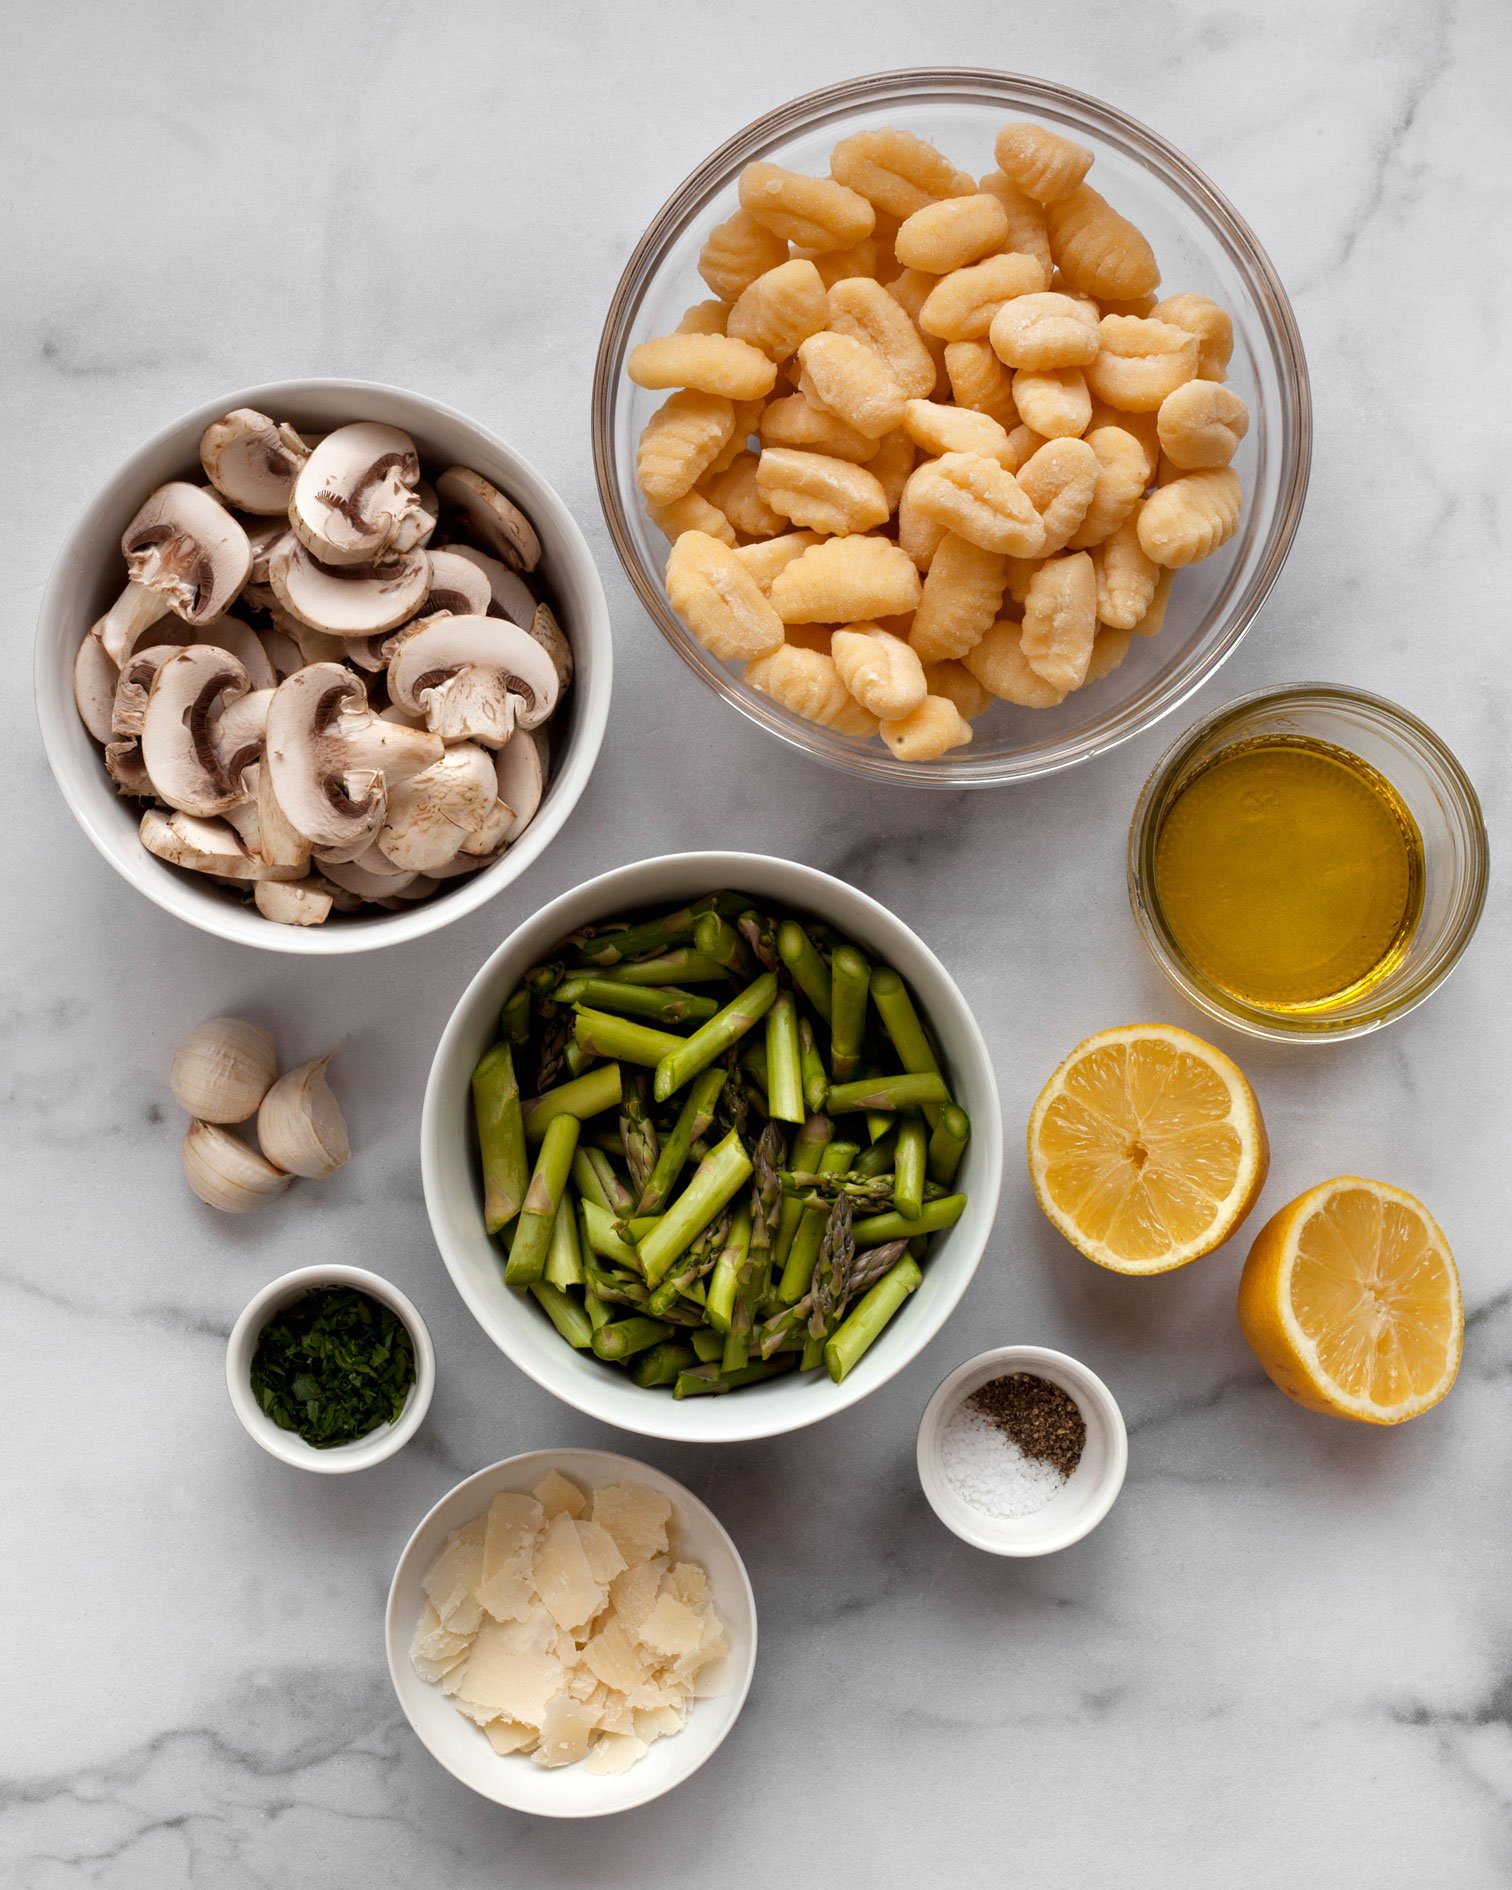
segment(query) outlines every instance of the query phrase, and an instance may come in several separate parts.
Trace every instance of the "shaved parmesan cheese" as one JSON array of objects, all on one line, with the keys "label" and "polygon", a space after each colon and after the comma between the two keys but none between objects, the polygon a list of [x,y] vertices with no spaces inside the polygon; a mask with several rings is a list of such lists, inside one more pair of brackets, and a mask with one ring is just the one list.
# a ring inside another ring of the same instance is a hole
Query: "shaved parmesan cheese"
[{"label": "shaved parmesan cheese", "polygon": [[562,1511],[551,1521],[537,1546],[534,1559],[534,1584],[542,1601],[560,1626],[571,1629],[587,1622],[605,1605],[605,1590],[594,1579],[573,1519]]},{"label": "shaved parmesan cheese", "polygon": [[598,1723],[598,1715],[583,1703],[563,1694],[548,1702],[541,1724],[539,1745],[532,1755],[534,1762],[545,1767],[554,1767],[574,1763],[584,1757],[588,1750],[590,1738]]},{"label": "shaved parmesan cheese", "polygon": [[691,1696],[694,1700],[720,1697],[728,1691],[729,1681],[729,1660],[722,1654],[702,1667],[692,1685]]},{"label": "shaved parmesan cheese", "polygon": [[614,1539],[601,1524],[590,1520],[578,1520],[574,1525],[593,1580],[600,1585],[606,1585],[625,1570],[627,1565]]},{"label": "shaved parmesan cheese", "polygon": [[603,1734],[590,1749],[585,1765],[586,1771],[599,1775],[624,1773],[650,1750],[644,1741],[630,1732],[629,1734]]},{"label": "shaved parmesan cheese", "polygon": [[574,1518],[581,1517],[587,1507],[587,1497],[576,1484],[556,1470],[552,1470],[535,1488],[534,1495],[541,1505],[548,1520],[563,1512]]},{"label": "shaved parmesan cheese", "polygon": [[641,1625],[638,1639],[663,1657],[683,1656],[699,1648],[703,1633],[700,1616],[669,1592],[665,1592],[658,1599]]},{"label": "shaved parmesan cheese", "polygon": [[702,1567],[671,1559],[668,1537],[673,1507],[660,1493],[629,1481],[608,1485],[589,1498],[574,1482],[553,1470],[533,1493],[501,1492],[484,1515],[449,1535],[422,1585],[426,1598],[414,1631],[410,1656],[420,1678],[439,1687],[502,1755],[527,1752],[543,1768],[583,1761],[595,1772],[621,1772],[642,1757],[653,1742],[683,1729],[688,1700],[722,1690],[727,1645]]},{"label": "shaved parmesan cheese", "polygon": [[660,1493],[642,1485],[618,1483],[602,1487],[594,1493],[591,1516],[613,1536],[627,1564],[633,1565],[668,1551],[666,1525],[671,1515],[671,1503]]},{"label": "shaved parmesan cheese", "polygon": [[482,1615],[474,1594],[480,1577],[484,1538],[484,1519],[480,1517],[448,1536],[440,1555],[425,1578],[424,1591],[443,1624],[457,1633],[472,1633],[478,1626]]}]

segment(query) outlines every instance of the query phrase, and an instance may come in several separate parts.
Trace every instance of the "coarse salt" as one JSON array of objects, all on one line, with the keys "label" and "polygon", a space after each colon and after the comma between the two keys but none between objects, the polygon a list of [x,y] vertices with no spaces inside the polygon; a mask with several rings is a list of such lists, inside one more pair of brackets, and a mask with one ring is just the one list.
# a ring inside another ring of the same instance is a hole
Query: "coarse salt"
[{"label": "coarse salt", "polygon": [[1003,1521],[1022,1517],[1040,1510],[1068,1481],[1049,1461],[1030,1457],[993,1422],[964,1399],[950,1419],[941,1438],[941,1458],[946,1479],[959,1496],[973,1508]]}]

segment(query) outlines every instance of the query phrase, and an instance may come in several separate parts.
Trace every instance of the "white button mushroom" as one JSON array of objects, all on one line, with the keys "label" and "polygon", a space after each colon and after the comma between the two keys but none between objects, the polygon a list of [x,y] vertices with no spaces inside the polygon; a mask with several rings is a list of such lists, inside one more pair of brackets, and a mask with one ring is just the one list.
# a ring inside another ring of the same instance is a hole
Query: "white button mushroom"
[{"label": "white button mushroom", "polygon": [[443,505],[454,508],[462,534],[519,572],[533,572],[542,555],[542,547],[533,525],[524,512],[477,472],[455,464],[438,476],[435,487]]},{"label": "white button mushroom", "polygon": [[296,539],[283,540],[269,556],[269,583],[280,606],[300,623],[318,631],[343,638],[367,636],[393,628],[415,614],[425,602],[431,579],[429,554],[417,548],[382,564],[365,564],[334,568],[323,565]]},{"label": "white button mushroom", "polygon": [[417,876],[416,871],[399,868],[373,844],[352,860],[321,859],[324,874],[336,885],[366,901],[373,901],[396,896],[411,886]]},{"label": "white button mushroom", "polygon": [[495,755],[497,795],[512,810],[512,817],[501,837],[503,845],[513,844],[523,833],[539,807],[545,784],[544,741],[539,731],[521,731]]},{"label": "white button mushroom", "polygon": [[539,601],[523,577],[504,563],[471,545],[453,542],[439,549],[472,563],[488,580],[492,601],[481,614],[501,616],[528,629]]},{"label": "white button mushroom", "polygon": [[310,454],[304,442],[292,426],[277,423],[253,409],[237,409],[206,427],[199,444],[200,461],[210,482],[229,503],[252,514],[286,517],[296,476]]},{"label": "white button mushroom", "polygon": [[376,846],[396,868],[422,873],[447,862],[489,823],[496,801],[496,776],[492,756],[474,743],[462,742],[448,748],[440,761],[390,790],[386,818],[376,837]]},{"label": "white button mushroom", "polygon": [[289,883],[259,880],[253,888],[254,904],[263,917],[277,923],[305,927],[323,924],[334,907],[331,893],[317,885],[301,882]]},{"label": "white button mushroom", "polygon": [[557,673],[550,656],[528,632],[500,618],[458,616],[438,619],[420,626],[396,640],[388,677],[391,698],[402,708],[424,713],[428,727],[448,741],[476,741],[496,749],[508,742],[515,727],[536,728],[553,710],[560,694]]},{"label": "white button mushroom", "polygon": [[439,761],[444,748],[435,735],[382,720],[371,712],[361,678],[339,664],[317,662],[294,673],[276,690],[267,721],[265,759],[277,801],[291,824],[318,847],[341,849],[370,842],[383,822],[388,788]]},{"label": "white button mushroom", "polygon": [[203,625],[224,614],[244,586],[250,567],[250,546],[243,528],[206,490],[184,482],[172,482],[157,489],[127,527],[121,542],[130,581],[119,600],[91,629],[113,661],[122,662],[144,630],[170,610],[193,626]]},{"label": "white button mushroom", "polygon": [[289,517],[295,533],[315,558],[328,565],[366,564],[416,549],[434,528],[434,517],[424,512],[416,491],[420,478],[419,458],[413,441],[399,429],[375,422],[360,422],[336,429],[322,440],[299,471],[289,502]]},{"label": "white button mushroom", "polygon": [[239,781],[228,776],[216,746],[214,724],[216,709],[249,693],[246,670],[227,652],[209,646],[193,645],[175,651],[154,673],[141,731],[143,761],[158,797],[169,806],[204,818],[220,814],[246,797]]},{"label": "white button mushroom", "polygon": [[166,862],[217,878],[242,881],[267,879],[288,880],[301,878],[307,869],[301,866],[274,866],[250,851],[235,830],[223,819],[205,819],[178,811],[170,813],[156,807],[144,811],[138,831],[145,849]]},{"label": "white button mushroom", "polygon": [[428,552],[431,567],[429,595],[425,601],[426,613],[432,615],[443,611],[455,615],[488,615],[492,599],[489,577],[476,563],[455,550],[441,548]]},{"label": "white button mushroom", "polygon": [[118,664],[107,654],[98,637],[86,634],[76,653],[73,672],[73,682],[76,705],[85,727],[97,743],[106,744],[112,739],[112,711],[119,675]]}]

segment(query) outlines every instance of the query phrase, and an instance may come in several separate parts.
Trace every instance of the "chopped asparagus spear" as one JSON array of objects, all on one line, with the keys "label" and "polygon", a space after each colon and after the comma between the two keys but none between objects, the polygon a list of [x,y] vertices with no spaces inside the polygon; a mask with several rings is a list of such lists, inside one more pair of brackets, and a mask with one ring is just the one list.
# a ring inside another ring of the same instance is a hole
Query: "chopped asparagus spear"
[{"label": "chopped asparagus spear", "polygon": [[685,1047],[685,1040],[673,1034],[609,1013],[576,1005],[573,1033],[579,1042],[602,1056],[654,1068],[671,1052]]},{"label": "chopped asparagus spear", "polygon": [[560,1003],[584,1004],[604,1010],[652,1018],[667,1025],[712,1017],[718,1008],[714,999],[674,987],[636,984],[578,974],[564,979],[554,995]]},{"label": "chopped asparagus spear", "polygon": [[637,1070],[625,1090],[618,1121],[618,1131],[633,1192],[639,1197],[643,1192],[659,1155],[659,1139],[650,1108],[648,1083],[643,1070]]},{"label": "chopped asparagus spear", "polygon": [[699,1365],[682,1373],[674,1385],[674,1398],[679,1400],[691,1396],[721,1394],[774,1377],[792,1369],[792,1358],[775,1358],[753,1363],[727,1373],[714,1364]]},{"label": "chopped asparagus spear", "polygon": [[674,1384],[680,1373],[700,1362],[693,1346],[668,1339],[641,1354],[631,1372],[632,1381],[643,1388],[654,1388]]},{"label": "chopped asparagus spear", "polygon": [[553,1226],[544,1273],[545,1282],[559,1290],[579,1285],[583,1282],[582,1256],[579,1241],[579,1224],[576,1204],[570,1184],[565,1187]]},{"label": "chopped asparagus spear", "polygon": [[513,991],[506,1000],[501,1010],[500,1021],[500,1037],[512,1046],[519,1046],[528,1042],[531,1023],[531,993],[529,987],[522,984]]},{"label": "chopped asparagus spear", "polygon": [[717,909],[717,896],[711,895],[689,906],[650,921],[616,930],[606,930],[578,940],[578,954],[584,964],[617,965],[692,939],[698,916]]},{"label": "chopped asparagus spear", "polygon": [[595,974],[600,980],[631,985],[676,986],[726,981],[728,975],[724,966],[690,946],[681,946],[654,957],[627,963],[595,968]]},{"label": "chopped asparagus spear", "polygon": [[545,1311],[560,1334],[574,1349],[583,1350],[592,1346],[593,1329],[587,1310],[566,1292],[542,1279],[530,1284],[529,1290]]},{"label": "chopped asparagus spear", "polygon": [[723,1243],[708,1284],[706,1310],[710,1325],[717,1333],[728,1334],[742,1267],[749,1252],[751,1233],[751,1212],[748,1204],[742,1202],[733,1213],[729,1230]]},{"label": "chopped asparagus spear", "polygon": [[831,973],[801,924],[793,920],[784,920],[778,928],[777,937],[778,951],[794,982],[826,1024],[831,1023],[832,1011]]},{"label": "chopped asparagus spear", "polygon": [[[903,979],[890,967],[879,967],[871,977],[871,997],[904,1070],[910,1073],[938,1073],[939,1066]],[[940,1105],[950,1100],[947,1089],[943,1097],[925,1100],[925,1115],[931,1129],[938,1123]]]},{"label": "chopped asparagus spear", "polygon": [[949,1093],[943,1078],[936,1073],[923,1072],[862,1079],[831,1086],[827,1105],[831,1113],[838,1114],[853,1111],[895,1111],[914,1106],[949,1102]]},{"label": "chopped asparagus spear", "polygon": [[965,1110],[952,1103],[943,1108],[929,1144],[928,1155],[928,1173],[932,1180],[948,1188],[953,1181],[970,1135],[970,1120]]},{"label": "chopped asparagus spear", "polygon": [[557,1214],[565,1193],[581,1124],[572,1115],[558,1115],[548,1125],[519,1215],[518,1226],[505,1268],[506,1285],[525,1287],[542,1278]]},{"label": "chopped asparagus spear", "polygon": [[866,1018],[867,997],[871,973],[868,961],[853,945],[837,946],[832,956],[831,1075],[837,1083],[852,1076],[859,1059]]},{"label": "chopped asparagus spear", "polygon": [[774,1119],[800,1124],[806,1120],[796,1008],[791,993],[779,993],[767,1012],[765,1045],[768,1076],[767,1090],[770,1113]]},{"label": "chopped asparagus spear", "polygon": [[649,1284],[656,1286],[677,1257],[726,1206],[752,1173],[752,1163],[738,1137],[732,1130],[699,1165],[686,1189],[672,1202],[656,1226],[639,1244],[640,1259]]},{"label": "chopped asparagus spear", "polygon": [[700,916],[695,926],[693,943],[700,953],[730,974],[746,979],[754,974],[754,962],[740,934],[715,912]]},{"label": "chopped asparagus spear", "polygon": [[863,1297],[824,1348],[823,1360],[832,1381],[838,1384],[852,1370],[908,1297],[922,1282],[922,1273],[912,1257],[904,1257]]},{"label": "chopped asparagus spear", "polygon": [[966,1195],[957,1193],[925,1202],[918,1217],[906,1219],[894,1211],[883,1212],[859,1222],[855,1230],[859,1244],[874,1245],[897,1239],[908,1239],[940,1231],[954,1224],[960,1217],[966,1205]]},{"label": "chopped asparagus spear", "polygon": [[699,1072],[718,1060],[725,1050],[761,1020],[777,997],[777,980],[773,973],[765,973],[685,1040],[669,1039],[669,1046],[656,1061],[654,1092],[657,1101],[664,1101]]},{"label": "chopped asparagus spear", "polygon": [[583,1201],[581,1218],[588,1248],[601,1259],[637,1272],[642,1268],[637,1247],[617,1231],[616,1216],[585,1197]]},{"label": "chopped asparagus spear", "polygon": [[904,1219],[916,1219],[922,1211],[924,1199],[925,1172],[927,1152],[927,1134],[922,1117],[916,1110],[904,1111],[897,1133],[893,1197],[893,1206]]},{"label": "chopped asparagus spear", "polygon": [[706,1135],[713,1122],[716,1107],[728,1076],[725,1068],[711,1068],[700,1073],[691,1085],[675,1123],[663,1142],[653,1170],[641,1190],[638,1206],[641,1213],[658,1213],[668,1200],[688,1159],[693,1143]]},{"label": "chopped asparagus spear", "polygon": [[638,1315],[601,1326],[592,1336],[592,1349],[599,1358],[614,1362],[621,1361],[661,1343],[672,1335],[674,1328],[665,1322]]},{"label": "chopped asparagus spear", "polygon": [[860,1176],[871,1177],[891,1172],[894,1168],[895,1136],[888,1133],[860,1153],[854,1165],[854,1172]]},{"label": "chopped asparagus spear", "polygon": [[[778,1296],[784,1304],[793,1305],[807,1293],[825,1231],[826,1221],[824,1216],[804,1214],[792,1241],[778,1286]],[[821,1153],[818,1168],[820,1174],[841,1173],[848,1169],[858,1151],[857,1144],[832,1139]]]},{"label": "chopped asparagus spear", "polygon": [[484,1216],[487,1232],[496,1233],[518,1214],[527,1186],[527,1163],[522,1113],[511,1048],[507,1041],[495,1044],[480,1061],[472,1075],[472,1093],[484,1184]]},{"label": "chopped asparagus spear", "polygon": [[829,1086],[829,1077],[817,1047],[813,1026],[805,1015],[799,1019],[799,1053],[805,1105],[811,1113],[821,1111],[825,1107]]},{"label": "chopped asparagus spear", "polygon": [[[833,1129],[827,1116],[817,1113],[810,1116],[794,1140],[791,1156],[793,1168],[809,1172],[817,1170],[823,1152],[832,1139]],[[773,1259],[778,1270],[784,1269],[793,1240],[804,1215],[804,1203],[801,1193],[790,1195],[784,1190],[773,1247]]]},{"label": "chopped asparagus spear", "polygon": [[573,1161],[572,1177],[580,1195],[603,1209],[612,1216],[628,1212],[634,1204],[633,1198],[619,1177],[608,1154],[595,1147],[584,1147],[581,1141]]},{"label": "chopped asparagus spear", "polygon": [[559,1115],[571,1115],[581,1122],[619,1104],[622,1093],[622,1079],[619,1064],[611,1062],[595,1066],[586,1073],[552,1089],[532,1100],[524,1118],[524,1133],[530,1141],[540,1141],[550,1122]]}]

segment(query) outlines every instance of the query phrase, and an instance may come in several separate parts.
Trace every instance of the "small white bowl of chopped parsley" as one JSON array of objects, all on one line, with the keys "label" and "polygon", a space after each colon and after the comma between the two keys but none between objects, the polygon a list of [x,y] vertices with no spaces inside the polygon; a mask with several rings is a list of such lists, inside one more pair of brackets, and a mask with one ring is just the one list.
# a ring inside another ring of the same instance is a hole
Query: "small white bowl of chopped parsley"
[{"label": "small white bowl of chopped parsley", "polygon": [[427,1328],[413,1303],[393,1285],[363,1268],[333,1265],[306,1267],[279,1277],[254,1297],[233,1326],[227,1353],[227,1384],[232,1405],[248,1434],[268,1453],[300,1469],[335,1475],[365,1469],[392,1456],[418,1431],[430,1404],[435,1378],[434,1350]]}]

